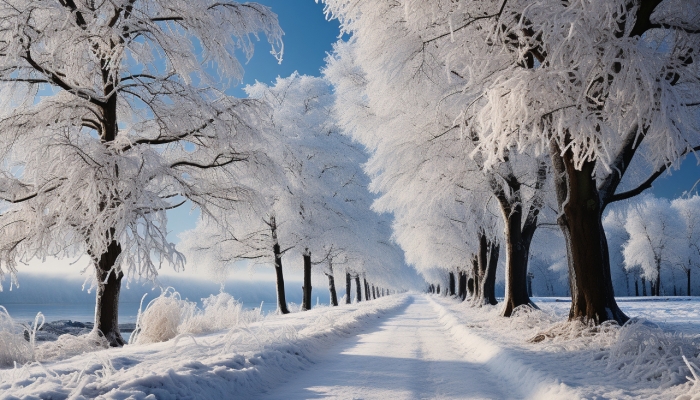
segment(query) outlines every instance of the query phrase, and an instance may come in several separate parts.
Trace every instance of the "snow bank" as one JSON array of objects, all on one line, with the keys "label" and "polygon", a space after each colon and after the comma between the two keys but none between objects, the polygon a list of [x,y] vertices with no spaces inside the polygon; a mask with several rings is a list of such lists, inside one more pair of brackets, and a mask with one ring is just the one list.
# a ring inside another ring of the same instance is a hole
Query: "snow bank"
[{"label": "snow bank", "polygon": [[[68,359],[43,364],[35,363],[0,371],[0,397],[72,398],[76,399],[93,398],[178,399],[249,398],[281,383],[291,374],[308,366],[339,340],[377,323],[381,315],[401,309],[407,305],[410,297],[403,295],[394,295],[371,301],[337,307],[320,307],[309,311],[285,315],[270,315],[253,322],[244,319],[245,314],[241,314],[232,329],[206,334],[184,333],[194,331],[195,321],[202,322],[197,327],[205,331],[219,324],[230,323],[210,316],[218,313],[206,310],[235,310],[238,306],[225,296],[211,298],[203,310],[180,320],[177,326],[177,335],[170,341],[140,345],[127,345],[120,349],[110,349]],[[174,310],[172,300],[183,301],[169,295],[170,300],[152,304],[155,316],[169,314]],[[147,309],[144,313],[143,330],[148,324]]]},{"label": "snow bank", "polygon": [[[581,396],[568,386],[551,377],[537,370],[534,365],[516,357],[505,348],[494,342],[474,333],[474,329],[482,326],[466,324],[446,308],[436,302],[433,296],[428,296],[431,302],[439,316],[441,321],[464,350],[471,354],[494,374],[506,380],[510,386],[517,387],[519,392],[523,394],[528,398],[541,399],[577,399]],[[491,318],[497,318],[495,307],[486,307]],[[525,323],[532,323],[532,313],[523,314]]]},{"label": "snow bank", "polygon": [[[487,368],[511,384],[523,389],[529,398],[657,398],[700,399],[700,385],[691,366],[700,364],[700,334],[691,335],[665,330],[645,319],[633,319],[621,327],[614,323],[606,323],[599,326],[563,321],[566,317],[559,306],[552,308],[540,303],[542,310],[525,307],[516,309],[511,319],[500,317],[500,306],[476,308],[450,299],[429,296],[443,323],[466,350],[479,355]],[[666,315],[664,308],[649,301],[645,315]]]}]

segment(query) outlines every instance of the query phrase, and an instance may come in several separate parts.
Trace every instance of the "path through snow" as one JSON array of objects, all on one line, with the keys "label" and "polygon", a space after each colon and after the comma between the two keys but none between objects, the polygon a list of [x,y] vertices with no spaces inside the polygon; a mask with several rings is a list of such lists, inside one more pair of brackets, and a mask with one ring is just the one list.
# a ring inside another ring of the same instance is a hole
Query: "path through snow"
[{"label": "path through snow", "polygon": [[348,399],[420,399],[424,398],[459,399],[476,399],[480,398],[497,399],[521,397],[511,393],[478,362],[463,352],[450,336],[433,308],[425,296],[412,296],[413,302],[400,313],[389,318],[369,332],[347,339],[330,349],[322,359],[308,369],[290,377],[290,381],[278,387],[267,395],[272,399],[309,399],[330,397]]}]

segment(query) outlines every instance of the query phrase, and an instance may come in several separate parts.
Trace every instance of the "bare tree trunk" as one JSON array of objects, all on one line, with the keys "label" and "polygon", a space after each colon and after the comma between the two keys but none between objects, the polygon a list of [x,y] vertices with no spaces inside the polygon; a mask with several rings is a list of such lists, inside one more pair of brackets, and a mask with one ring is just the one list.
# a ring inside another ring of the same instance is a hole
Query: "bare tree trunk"
[{"label": "bare tree trunk", "polygon": [[476,262],[474,273],[476,277],[475,282],[475,295],[472,299],[472,305],[481,307],[485,303],[484,298],[484,288],[485,278],[488,261],[488,242],[484,231],[480,231],[478,235],[479,246],[479,250],[475,258]]},{"label": "bare tree trunk", "polygon": [[505,306],[502,314],[507,317],[511,315],[513,310],[517,307],[528,304],[534,306],[529,296],[527,288],[527,270],[528,266],[530,245],[536,229],[536,217],[532,224],[526,224],[523,230],[522,221],[522,207],[519,203],[512,206],[505,207],[501,204],[503,213],[506,220],[505,228],[506,246],[506,281]]},{"label": "bare tree trunk", "polygon": [[657,274],[654,285],[653,283],[652,285],[653,291],[653,295],[656,296],[660,296],[661,273],[660,272],[661,264],[660,260],[656,260],[656,266]]},{"label": "bare tree trunk", "polygon": [[355,277],[356,291],[356,300],[358,303],[362,301],[362,294],[359,275],[356,275]]},{"label": "bare tree trunk", "polygon": [[641,279],[642,283],[642,295],[646,297],[647,295],[647,289],[646,280],[642,275]]},{"label": "bare tree trunk", "polygon": [[639,297],[639,292],[638,281],[635,277],[635,296]]},{"label": "bare tree trunk", "polygon": [[99,332],[108,340],[110,347],[119,347],[124,346],[125,342],[120,333],[118,322],[119,299],[121,284],[123,273],[114,270],[116,258],[121,254],[122,249],[116,240],[113,240],[107,248],[106,252],[102,254],[96,264],[97,289],[96,294],[95,321],[94,330]]},{"label": "bare tree trunk", "polygon": [[472,271],[473,281],[472,298],[471,300],[472,304],[476,304],[477,299],[481,297],[481,281],[479,267],[479,259],[477,255],[474,255],[472,259]]},{"label": "bare tree trunk", "polygon": [[364,289],[365,296],[365,300],[368,301],[371,299],[369,291],[369,285],[365,277],[363,277]]},{"label": "bare tree trunk", "polygon": [[349,272],[346,272],[346,293],[345,300],[346,304],[351,304],[351,280],[351,276]]},{"label": "bare tree trunk", "polygon": [[454,296],[455,294],[455,279],[454,272],[450,271],[452,272],[449,272],[449,294],[450,296]]},{"label": "bare tree trunk", "polygon": [[280,247],[277,236],[276,224],[276,220],[274,216],[272,216],[269,223],[272,233],[273,243],[273,251],[275,259],[276,284],[278,309],[281,314],[285,314],[289,313],[287,306],[284,283],[281,248]]},{"label": "bare tree trunk", "polygon": [[691,274],[690,265],[686,271],[687,279],[687,296],[691,296]]},{"label": "bare tree trunk", "polygon": [[436,289],[436,293],[439,294],[440,294],[441,290],[440,289],[440,284],[437,284]]},{"label": "bare tree trunk", "polygon": [[458,297],[463,301],[465,300],[467,293],[467,276],[465,271],[459,271],[458,279],[459,277],[458,286]]},{"label": "bare tree trunk", "polygon": [[495,305],[498,303],[495,296],[495,286],[497,266],[500,250],[500,245],[492,241],[489,245],[489,254],[488,263],[481,290],[483,304]]},{"label": "bare tree trunk", "polygon": [[[372,295],[373,299],[375,299],[377,298],[376,294],[375,287],[376,286],[372,285]],[[431,292],[434,292],[434,287],[435,286],[431,285]]]},{"label": "bare tree trunk", "polygon": [[312,290],[311,279],[311,255],[308,249],[306,249],[303,255],[304,265],[304,277],[303,279],[304,281],[302,289],[303,293],[302,306],[302,310],[309,310],[312,308],[311,301]]},{"label": "bare tree trunk", "polygon": [[558,223],[563,233],[566,243],[572,301],[569,320],[580,319],[598,324],[611,319],[621,324],[629,319],[619,308],[615,300],[611,277],[607,242],[602,224],[602,204],[593,174],[595,162],[584,162],[579,170],[575,168],[571,149],[562,154],[558,146],[552,142],[551,155],[554,172],[555,184],[560,212]]}]

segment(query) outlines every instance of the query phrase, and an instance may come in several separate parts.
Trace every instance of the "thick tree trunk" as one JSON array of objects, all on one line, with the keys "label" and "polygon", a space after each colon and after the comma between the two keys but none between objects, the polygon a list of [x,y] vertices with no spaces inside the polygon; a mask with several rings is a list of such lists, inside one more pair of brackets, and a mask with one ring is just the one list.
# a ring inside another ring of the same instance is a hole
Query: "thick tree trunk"
[{"label": "thick tree trunk", "polygon": [[527,271],[529,256],[530,245],[536,229],[536,223],[527,224],[523,230],[522,221],[523,214],[521,204],[516,204],[511,207],[505,207],[501,204],[503,213],[506,220],[505,228],[506,246],[506,289],[504,301],[503,315],[509,317],[515,308],[527,304],[534,306],[528,294],[527,281]]},{"label": "thick tree trunk", "polygon": [[440,284],[437,284],[436,289],[436,293],[439,294],[440,294],[441,290],[440,288]]},{"label": "thick tree trunk", "polygon": [[102,254],[96,264],[96,272],[97,284],[94,331],[99,331],[107,340],[111,347],[119,347],[124,346],[125,342],[120,333],[118,322],[119,299],[121,284],[123,273],[113,270],[116,259],[120,255],[122,250],[120,246],[114,239],[107,248],[106,252]]},{"label": "thick tree trunk", "polygon": [[458,297],[463,301],[465,300],[467,293],[467,276],[465,272],[463,271],[459,271],[458,278]]},{"label": "thick tree trunk", "polygon": [[621,324],[629,319],[620,309],[615,301],[611,277],[607,242],[602,224],[602,212],[601,201],[593,174],[595,162],[584,162],[578,171],[574,166],[573,157],[569,149],[562,156],[559,147],[553,144],[551,153],[553,166],[555,171],[555,184],[560,212],[558,223],[563,233],[566,244],[572,302],[569,316],[570,320],[580,319],[598,324],[608,320],[614,320]]},{"label": "thick tree trunk", "polygon": [[364,289],[365,296],[365,300],[368,301],[371,299],[369,289],[369,285],[366,279],[366,278],[363,277]]},{"label": "thick tree trunk", "polygon": [[332,306],[338,306],[337,292],[336,291],[333,272],[332,262],[329,260],[328,264],[329,270],[329,272],[325,274],[328,278],[328,282],[331,301]]},{"label": "thick tree trunk", "polygon": [[311,255],[307,248],[303,256],[304,267],[303,276],[303,281],[304,281],[302,289],[303,290],[302,309],[305,310],[311,310],[312,307],[311,302],[312,291],[311,278]]},{"label": "thick tree trunk", "polygon": [[495,305],[498,303],[495,296],[495,288],[496,274],[500,250],[500,246],[492,241],[489,245],[489,254],[488,263],[481,290],[483,304]]},{"label": "thick tree trunk", "polygon": [[479,247],[479,251],[475,257],[476,263],[474,267],[475,285],[475,295],[472,299],[472,305],[481,307],[484,303],[484,293],[483,291],[485,278],[488,261],[488,242],[485,234],[482,230],[478,235]]},{"label": "thick tree trunk", "polygon": [[641,277],[642,287],[642,296],[646,297],[647,295],[647,290],[646,279],[643,277]]},{"label": "thick tree trunk", "polygon": [[330,274],[326,274],[328,278],[329,289],[331,301],[332,306],[338,306],[338,302],[336,290],[334,280],[332,273]]},{"label": "thick tree trunk", "polygon": [[351,304],[351,281],[352,277],[351,277],[350,273],[346,273],[346,293],[345,300],[346,304]]},{"label": "thick tree trunk", "polygon": [[472,294],[471,300],[473,304],[481,295],[480,291],[481,287],[479,267],[478,256],[474,255],[472,259],[472,277],[473,281]]},{"label": "thick tree trunk", "polygon": [[455,279],[454,272],[449,272],[449,294],[450,296],[454,296],[455,294]]},{"label": "thick tree trunk", "polygon": [[[372,285],[372,295],[373,299],[376,299],[377,298],[376,293],[375,287],[376,286]],[[431,291],[434,291],[434,288],[431,284]]]},{"label": "thick tree trunk", "polygon": [[276,223],[275,217],[274,216],[270,218],[270,227],[272,232],[273,244],[273,251],[275,259],[276,286],[277,292],[277,301],[278,309],[281,314],[285,314],[289,313],[287,306],[284,283],[281,248],[280,247],[277,236]]},{"label": "thick tree trunk", "polygon": [[359,275],[356,275],[355,277],[356,291],[356,300],[358,303],[362,301],[362,294]]},{"label": "thick tree trunk", "polygon": [[638,282],[636,278],[635,279],[635,296],[639,297],[639,291]]}]

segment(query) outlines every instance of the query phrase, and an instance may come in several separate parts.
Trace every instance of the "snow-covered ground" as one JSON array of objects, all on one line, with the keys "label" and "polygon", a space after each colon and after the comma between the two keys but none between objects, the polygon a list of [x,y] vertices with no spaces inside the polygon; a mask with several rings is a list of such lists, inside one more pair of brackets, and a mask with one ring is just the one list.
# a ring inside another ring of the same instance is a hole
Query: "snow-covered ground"
[{"label": "snow-covered ground", "polygon": [[35,362],[0,370],[0,398],[50,398],[171,399],[251,398],[290,399],[325,398],[407,399],[420,398],[526,398],[539,399],[608,398],[683,399],[700,398],[700,385],[688,381],[691,372],[682,358],[683,354],[697,365],[700,348],[700,299],[621,299],[621,307],[631,315],[645,317],[623,327],[605,325],[601,328],[579,327],[563,322],[569,305],[564,299],[536,299],[542,311],[520,312],[508,320],[498,316],[499,306],[475,308],[451,298],[418,294],[405,294],[339,307],[322,307],[306,312],[238,320],[232,329],[203,334],[182,333],[169,341],[98,351],[52,361]]}]

